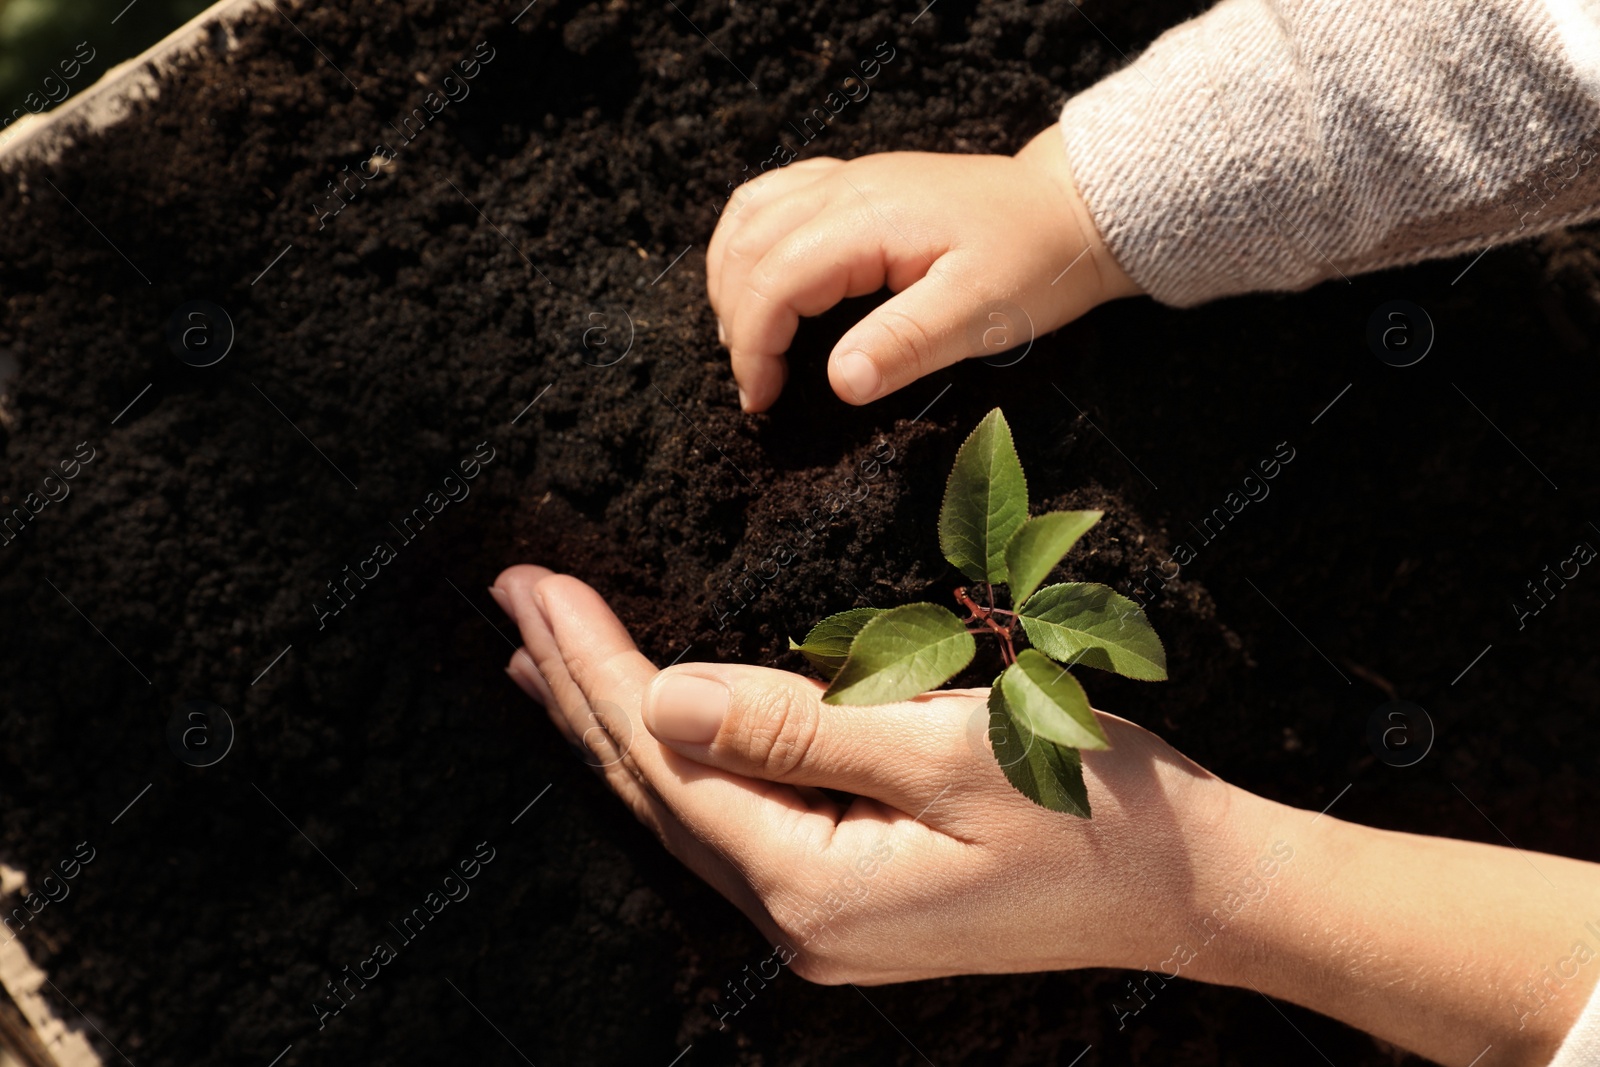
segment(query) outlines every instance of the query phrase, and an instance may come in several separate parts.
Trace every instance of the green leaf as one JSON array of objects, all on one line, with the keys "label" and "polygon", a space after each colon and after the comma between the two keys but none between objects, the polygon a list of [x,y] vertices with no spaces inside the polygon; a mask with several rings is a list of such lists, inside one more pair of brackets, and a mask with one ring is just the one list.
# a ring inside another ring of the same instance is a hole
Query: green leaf
[{"label": "green leaf", "polygon": [[1001,680],[997,678],[989,697],[989,738],[996,758],[1011,785],[1033,802],[1047,809],[1086,818],[1091,816],[1090,805],[1082,775],[1081,758],[1077,751],[1033,734],[1011,707],[1004,694]]},{"label": "green leaf", "polygon": [[1104,749],[1110,746],[1081,686],[1067,670],[1033,648],[1020,652],[1015,661],[1001,676],[1000,685],[1013,715],[1024,723],[1030,732],[1040,738],[1077,749]]},{"label": "green leaf", "polygon": [[916,603],[887,610],[866,622],[851,644],[847,658],[822,698],[824,703],[858,705],[889,703],[910,698],[940,685],[964,668],[975,655],[975,641],[959,618],[946,609],[932,604]]},{"label": "green leaf", "polygon": [[1139,680],[1155,681],[1167,678],[1165,651],[1139,604],[1105,586],[1093,583],[1064,583],[1045,587],[1037,592],[1018,610],[1025,631],[1032,644],[1047,655],[1068,665],[1079,663]]},{"label": "green leaf", "polygon": [[1006,545],[1007,580],[1013,604],[1021,606],[1085,532],[1098,522],[1103,513],[1097,510],[1088,511],[1052,512],[1029,518]]},{"label": "green leaf", "polygon": [[884,609],[867,607],[851,609],[825,618],[812,627],[803,643],[796,643],[791,637],[788,648],[798,651],[820,671],[831,679],[846,660],[851,643],[868,620],[882,613]]},{"label": "green leaf", "polygon": [[939,519],[940,546],[946,558],[972,580],[998,583],[1007,581],[1006,546],[1026,520],[1028,506],[1026,480],[1014,446],[1011,430],[998,407],[985,417],[959,449],[947,485]]}]

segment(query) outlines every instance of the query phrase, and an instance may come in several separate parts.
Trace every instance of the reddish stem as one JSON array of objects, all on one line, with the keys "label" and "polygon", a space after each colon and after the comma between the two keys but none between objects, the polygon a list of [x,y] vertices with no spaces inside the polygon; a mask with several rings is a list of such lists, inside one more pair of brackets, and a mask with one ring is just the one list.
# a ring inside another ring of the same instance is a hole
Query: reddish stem
[{"label": "reddish stem", "polygon": [[[985,595],[988,602],[987,606],[979,604],[970,597],[966,587],[959,587],[954,591],[957,602],[969,611],[969,617],[962,621],[970,625],[968,632],[975,634],[992,633],[999,639],[1003,661],[1008,666],[1016,662],[1016,655],[1012,638],[1017,616],[1015,612],[994,607],[994,593],[992,583],[985,582]],[[995,616],[1006,616],[1012,621],[1002,624]],[[975,628],[969,624],[978,624]]]}]

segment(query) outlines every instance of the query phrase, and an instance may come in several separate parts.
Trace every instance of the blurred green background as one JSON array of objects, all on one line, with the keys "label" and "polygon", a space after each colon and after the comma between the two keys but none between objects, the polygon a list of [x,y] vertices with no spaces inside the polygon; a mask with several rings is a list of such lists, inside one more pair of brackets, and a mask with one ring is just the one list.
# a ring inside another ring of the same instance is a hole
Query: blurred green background
[{"label": "blurred green background", "polygon": [[72,59],[79,42],[87,42],[96,55],[70,83],[71,95],[76,95],[120,61],[133,56],[209,6],[208,0],[136,0],[129,8],[127,0],[0,0],[0,114],[7,115],[23,105],[30,92],[48,100],[44,78],[54,76],[50,89],[60,97],[61,61]]}]

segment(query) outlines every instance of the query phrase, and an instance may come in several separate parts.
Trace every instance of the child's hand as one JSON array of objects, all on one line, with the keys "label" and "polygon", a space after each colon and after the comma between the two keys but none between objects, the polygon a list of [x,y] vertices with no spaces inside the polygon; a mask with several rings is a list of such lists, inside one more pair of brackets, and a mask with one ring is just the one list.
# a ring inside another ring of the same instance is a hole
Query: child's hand
[{"label": "child's hand", "polygon": [[[897,294],[847,332],[830,355],[828,374],[836,394],[853,405],[869,402],[973,354],[989,356],[1060,327],[1103,301],[1139,291],[1107,252],[1071,180],[1059,130],[1051,126],[1014,157],[889,152],[847,162],[826,158],[804,160],[758,178],[735,190],[710,242],[707,261],[708,292],[746,412],[764,410],[776,400],[787,374],[785,354],[801,317],[819,315],[846,297],[873,293],[886,285]],[[1020,307],[1032,324],[1005,321]]]}]

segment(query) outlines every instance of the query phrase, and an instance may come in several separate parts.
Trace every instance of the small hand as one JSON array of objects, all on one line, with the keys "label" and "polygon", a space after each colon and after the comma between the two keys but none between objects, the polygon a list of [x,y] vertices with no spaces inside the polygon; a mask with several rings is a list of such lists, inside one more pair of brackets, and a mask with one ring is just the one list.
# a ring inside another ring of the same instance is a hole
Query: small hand
[{"label": "small hand", "polygon": [[[676,856],[742,909],[802,977],[825,983],[884,983],[963,973],[1003,973],[1085,966],[1150,966],[1168,952],[1191,913],[1201,877],[1252,848],[1233,841],[1226,816],[1232,790],[1140,727],[1101,713],[1112,749],[1082,754],[1094,816],[1092,822],[1038,808],[1011,787],[988,749],[984,690],[954,690],[873,708],[822,705],[819,682],[761,667],[694,663],[658,670],[637,650],[619,621],[590,586],[539,567],[519,566],[500,575],[494,594],[520,628],[524,643],[508,668],[635,813]],[[839,802],[822,789],[855,794]]]},{"label": "small hand", "polygon": [[897,294],[848,331],[833,348],[827,374],[836,393],[850,404],[867,404],[932,372],[974,355],[992,356],[1057,328],[1106,300],[1139,292],[1107,252],[1071,179],[1059,129],[1051,126],[1014,157],[897,152],[865,156],[849,162],[823,157],[797,162],[738,187],[724,209],[707,251],[707,288],[746,411],[763,411],[775,401],[787,376],[785,357],[801,316],[817,316],[846,297],[870,294],[886,286]]}]

